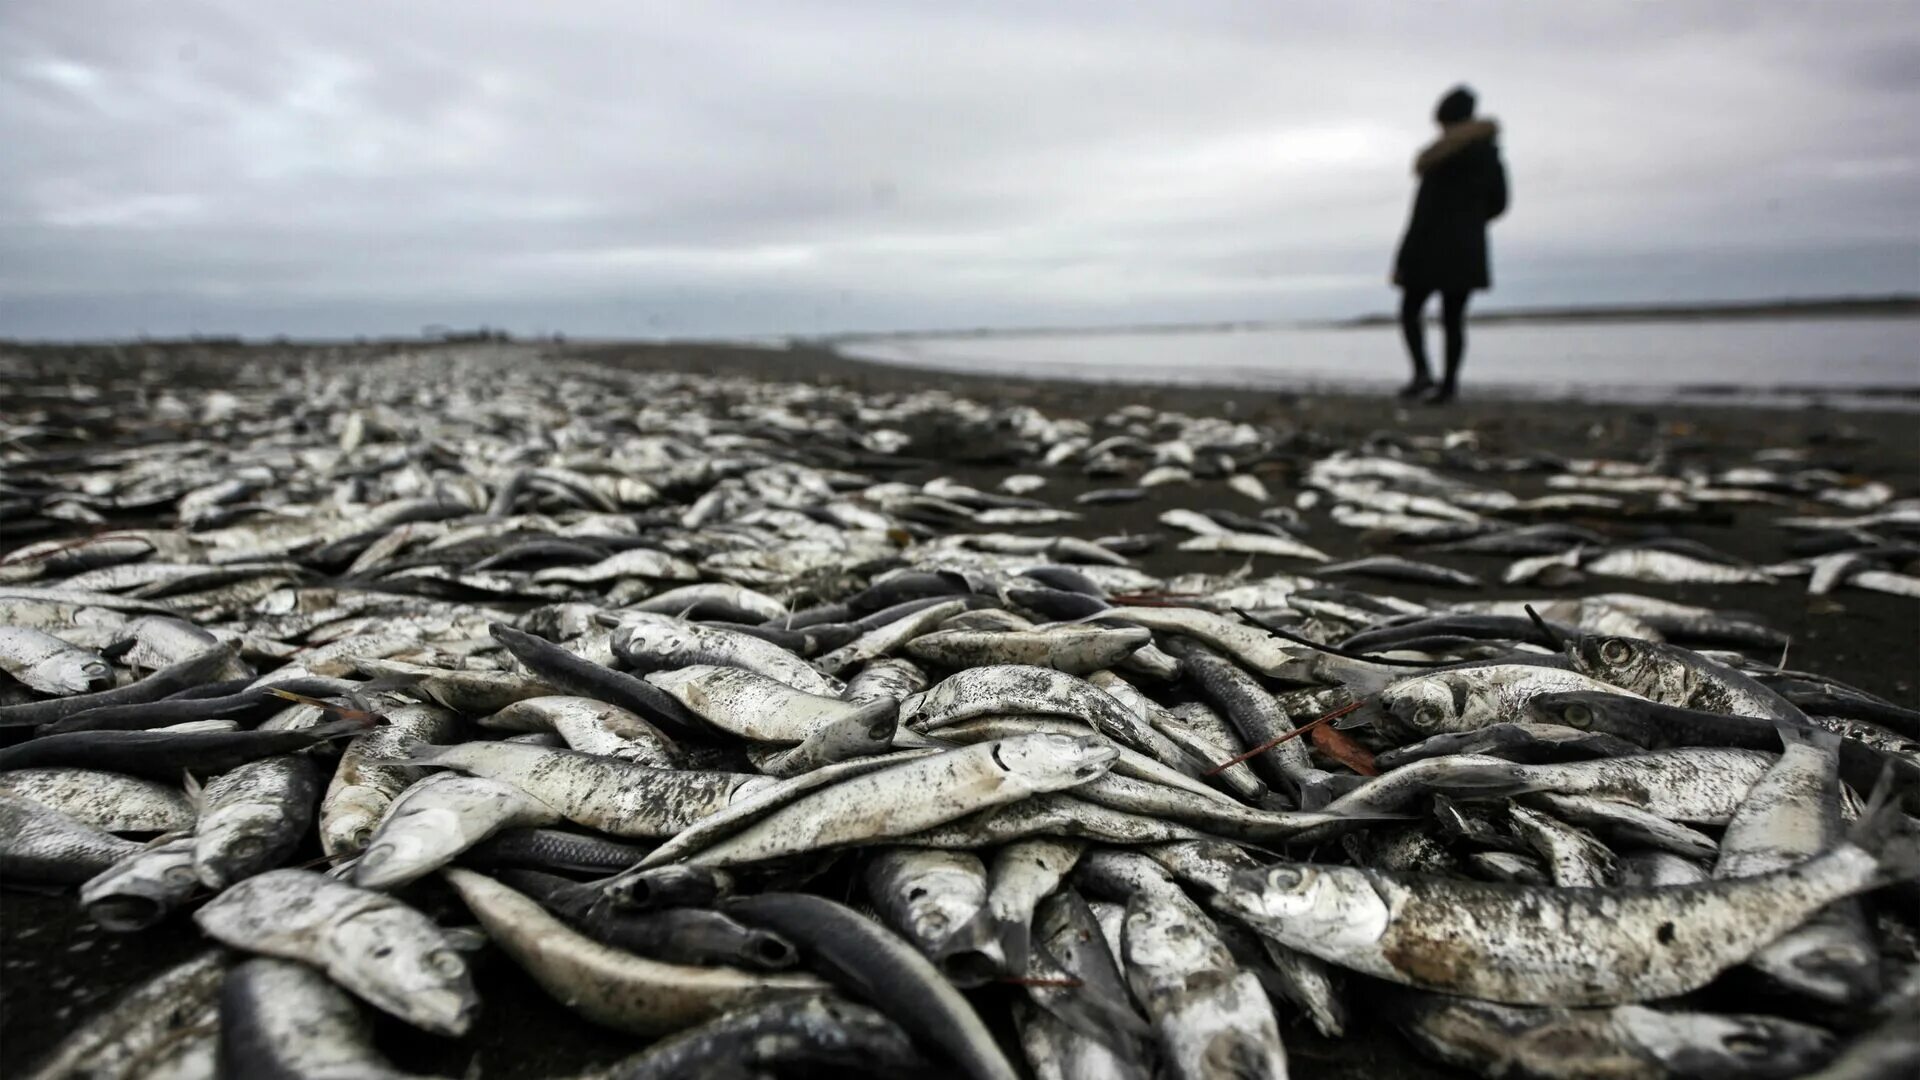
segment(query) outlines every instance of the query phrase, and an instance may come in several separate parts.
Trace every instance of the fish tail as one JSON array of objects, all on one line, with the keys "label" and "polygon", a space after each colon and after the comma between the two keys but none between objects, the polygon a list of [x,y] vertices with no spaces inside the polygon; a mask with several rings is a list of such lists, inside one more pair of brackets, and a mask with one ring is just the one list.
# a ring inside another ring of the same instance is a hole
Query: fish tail
[{"label": "fish tail", "polygon": [[1837,753],[1843,739],[1839,734],[1805,724],[1777,720],[1775,727],[1784,748],[1804,746],[1828,753]]},{"label": "fish tail", "polygon": [[1026,971],[1031,953],[1032,932],[1030,922],[1005,914],[992,917],[992,932],[999,945],[999,950],[1008,972],[1018,974]]},{"label": "fish tail", "polygon": [[392,749],[391,760],[424,765],[437,764],[439,755],[448,748],[410,736],[400,734],[396,732],[397,745]]},{"label": "fish tail", "polygon": [[1909,827],[1895,790],[1894,771],[1890,766],[1883,769],[1864,810],[1848,835],[1849,842],[1874,856],[1878,863],[1875,878],[1876,885],[1920,878],[1920,837]]},{"label": "fish tail", "polygon": [[869,737],[877,741],[891,736],[897,730],[900,702],[891,698],[883,697],[861,707],[850,716],[850,722],[867,728]]},{"label": "fish tail", "polygon": [[369,714],[362,714],[357,716],[316,725],[307,729],[307,733],[315,738],[316,742],[322,742],[364,734],[377,725],[380,718]]}]

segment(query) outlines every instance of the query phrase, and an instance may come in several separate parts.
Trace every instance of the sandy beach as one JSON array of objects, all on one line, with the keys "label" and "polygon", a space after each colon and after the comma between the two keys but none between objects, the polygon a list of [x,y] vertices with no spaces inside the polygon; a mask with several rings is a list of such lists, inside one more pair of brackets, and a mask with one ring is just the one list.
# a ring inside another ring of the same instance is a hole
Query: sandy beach
[{"label": "sandy beach", "polygon": [[[1026,406],[1055,417],[1099,418],[1127,405],[1239,421],[1279,432],[1278,450],[1250,467],[1281,504],[1294,500],[1303,462],[1332,447],[1452,434],[1486,454],[1641,458],[1660,447],[1680,466],[1713,471],[1750,462],[1759,450],[1804,449],[1806,464],[1885,483],[1904,496],[1920,489],[1920,439],[1911,413],[1476,401],[1469,381],[1462,401],[1447,408],[1407,407],[1381,397],[1252,393],[1228,387],[1122,386],[928,372],[861,362],[813,348],[759,349],[713,344],[582,344],[526,346],[530,363],[547,354],[625,369],[844,387],[877,397],[940,391],[995,407]],[[361,347],[131,345],[113,348],[0,347],[0,418],[47,425],[54,433],[41,442],[81,452],[121,446],[117,412],[145,407],[165,386],[217,386],[241,371],[260,379],[278,365],[355,364],[367,356],[436,348],[400,343]],[[143,934],[111,935],[85,922],[69,895],[0,892],[0,1072],[16,1076],[76,1022],[125,988],[207,946],[185,923]],[[1713,586],[1610,583],[1649,596],[1750,613],[1791,637],[1786,665],[1836,677],[1905,706],[1920,707],[1920,608],[1914,600],[1855,589],[1817,598],[1791,578],[1777,584]],[[491,1080],[560,1075],[633,1049],[634,1040],[594,1027],[532,989],[503,956],[482,954],[475,975],[488,1012],[475,1034],[458,1041],[420,1038],[391,1018],[377,1018],[376,1041],[400,1067],[458,1075],[473,1065]],[[1320,1038],[1295,1016],[1281,1018],[1295,1077],[1454,1075],[1416,1057],[1357,1003],[1356,1032],[1337,1045]],[[909,464],[888,477],[912,484],[944,476],[986,491],[1032,462],[1009,442],[930,422],[910,434]],[[1753,526],[1782,511],[1729,505],[1713,516],[1677,522],[1657,518],[1581,517],[1567,519],[1619,539],[1667,535],[1693,539],[1761,565],[1786,558],[1780,531]],[[1553,590],[1497,585],[1506,558],[1427,554],[1331,523],[1323,507],[1306,513],[1311,540],[1337,559],[1394,552],[1479,574],[1495,584],[1459,599],[1538,596]],[[1203,498],[1192,489],[1170,485],[1132,503],[1078,507],[1086,516],[1069,527],[1077,537],[1163,532],[1156,515]],[[1168,543],[1136,560],[1141,569],[1160,577],[1240,565],[1239,557],[1182,555]],[[1059,467],[1045,471],[1048,501],[1069,507],[1075,495],[1115,483]],[[0,523],[0,552],[55,535],[16,521]],[[1367,588],[1416,600],[1435,595],[1428,587],[1371,581]],[[1522,498],[1546,490],[1538,477],[1523,473],[1500,481]],[[1215,484],[1219,504],[1249,512],[1256,508]],[[68,393],[71,386],[98,387],[98,397],[79,408]],[[1293,568],[1277,560],[1254,558],[1255,577]]]}]

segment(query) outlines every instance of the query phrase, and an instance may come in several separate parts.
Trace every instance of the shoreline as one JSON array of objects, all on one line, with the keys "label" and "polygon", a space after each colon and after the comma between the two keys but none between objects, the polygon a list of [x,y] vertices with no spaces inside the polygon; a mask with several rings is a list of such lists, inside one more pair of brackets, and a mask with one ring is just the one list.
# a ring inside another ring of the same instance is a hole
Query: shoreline
[{"label": "shoreline", "polygon": [[[169,438],[209,438],[190,403],[224,387],[258,390],[295,371],[379,363],[384,357],[483,350],[510,364],[571,363],[706,380],[719,416],[747,381],[852,389],[882,405],[905,396],[953,395],[999,410],[1022,407],[1094,423],[1132,406],[1106,429],[1137,425],[1142,438],[1161,438],[1157,413],[1215,416],[1271,428],[1276,453],[1249,466],[1284,506],[1301,490],[1301,463],[1345,445],[1388,455],[1435,436],[1474,451],[1440,465],[1450,471],[1488,462],[1499,485],[1524,498],[1547,491],[1543,471],[1525,463],[1589,457],[1645,458],[1657,449],[1675,471],[1716,471],[1756,463],[1756,453],[1793,451],[1803,465],[1890,484],[1903,496],[1920,490],[1913,416],[1895,411],[1761,410],[1735,405],[1542,403],[1471,397],[1448,408],[1407,407],[1378,395],[1251,392],[1219,387],[1125,385],[945,372],[873,363],[823,350],[681,343],[447,344],[409,342],[360,346],[197,346],[0,350],[0,377],[10,389],[0,417],[75,453],[125,451],[138,432],[157,430],[144,410],[167,408]],[[70,896],[9,892],[0,897],[0,942],[11,965],[0,989],[0,1072],[21,1072],[67,1031],[111,1002],[114,994],[205,946],[185,924],[146,934],[110,934],[90,924]],[[1660,585],[1609,579],[1580,587],[1582,592],[1617,591],[1747,613],[1792,637],[1781,664],[1833,676],[1912,708],[1920,704],[1913,658],[1920,646],[1920,619],[1913,599],[1859,590],[1811,597],[1798,579],[1771,585]],[[450,1076],[480,1061],[494,1080],[533,1080],[610,1062],[635,1048],[636,1039],[587,1023],[552,1000],[498,955],[483,955],[474,969],[488,1019],[462,1041],[425,1038],[392,1018],[371,1017],[376,1042],[400,1068]],[[1162,532],[1162,511],[1197,505],[1255,509],[1222,486],[1156,485],[1137,502],[1081,505],[1075,497],[1114,482],[1072,466],[1041,467],[1010,422],[987,431],[953,408],[906,426],[913,441],[885,478],[918,485],[940,477],[991,492],[1012,472],[1044,472],[1046,501],[1082,515],[1066,532],[1084,537]],[[1282,1035],[1301,1080],[1460,1076],[1417,1055],[1373,1012],[1360,1010],[1346,1040],[1321,1039],[1297,1014],[1287,1014]],[[1471,592],[1369,579],[1366,591],[1410,600],[1497,599],[1576,595],[1565,590],[1500,584],[1505,557],[1437,552],[1336,524],[1323,504],[1303,513],[1307,539],[1337,559],[1394,553],[1482,576],[1488,585]],[[1657,536],[1699,541],[1747,562],[1781,559],[1785,537],[1770,525],[1779,508],[1730,505],[1722,511],[1672,520],[1653,515],[1578,516],[1567,519],[1620,539]],[[1164,581],[1188,572],[1271,574],[1300,568],[1287,560],[1187,553],[1166,544],[1134,559],[1139,569]],[[0,532],[0,553],[40,537]]]}]

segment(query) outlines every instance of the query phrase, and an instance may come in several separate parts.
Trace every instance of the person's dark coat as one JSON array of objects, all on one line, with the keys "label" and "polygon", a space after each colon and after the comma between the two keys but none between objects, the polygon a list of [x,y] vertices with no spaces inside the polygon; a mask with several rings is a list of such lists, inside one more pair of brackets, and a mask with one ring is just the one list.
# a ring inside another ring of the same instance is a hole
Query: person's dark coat
[{"label": "person's dark coat", "polygon": [[1486,225],[1505,211],[1509,199],[1506,176],[1496,143],[1497,127],[1491,121],[1472,120],[1450,125],[1443,136],[1420,153],[1414,168],[1421,179],[1410,222],[1395,262],[1395,282],[1409,290],[1464,291],[1491,287]]}]

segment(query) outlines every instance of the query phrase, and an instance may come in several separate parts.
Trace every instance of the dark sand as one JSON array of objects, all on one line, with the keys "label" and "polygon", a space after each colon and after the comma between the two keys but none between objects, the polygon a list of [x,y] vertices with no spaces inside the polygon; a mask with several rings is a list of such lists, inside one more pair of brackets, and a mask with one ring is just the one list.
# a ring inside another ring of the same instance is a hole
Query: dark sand
[{"label": "dark sand", "polygon": [[[1716,468],[1742,463],[1762,447],[1804,447],[1818,464],[1889,483],[1903,496],[1920,491],[1920,422],[1912,414],[1714,407],[1648,407],[1472,400],[1469,368],[1468,399],[1449,408],[1404,408],[1379,397],[1323,395],[1304,397],[1220,389],[1121,386],[967,376],[854,362],[829,353],[692,345],[572,345],[569,355],[625,367],[840,385],[879,395],[937,388],[992,404],[1027,404],[1050,414],[1096,418],[1127,404],[1239,419],[1298,433],[1300,452],[1263,463],[1258,471],[1278,502],[1293,497],[1297,463],[1376,433],[1432,434],[1471,429],[1485,451],[1635,457],[1660,444],[1684,461]],[[80,916],[71,895],[0,892],[0,1075],[15,1075],[119,991],[205,947],[185,918],[133,936],[101,932]],[[1789,665],[1833,676],[1906,705],[1920,707],[1920,603],[1852,589],[1823,598],[1805,596],[1802,583],[1708,587],[1597,581],[1580,591],[1628,591],[1698,604],[1752,611],[1793,637]],[[561,1075],[632,1052],[641,1041],[582,1022],[546,997],[497,953],[482,953],[474,966],[486,1009],[477,1032],[458,1042],[421,1036],[384,1017],[376,1019],[379,1045],[403,1068],[458,1076],[474,1061],[493,1080]],[[0,349],[1,416],[46,400],[39,392],[160,369],[176,384],[216,385],[243,356],[260,359],[261,351],[236,348]],[[1377,1014],[1381,987],[1349,980],[1352,1029],[1345,1040],[1329,1044],[1286,1008],[1280,1013],[1295,1077],[1455,1076],[1414,1056]],[[938,457],[897,477],[916,482],[942,474],[988,490],[1015,470],[1043,472],[1050,482],[1037,495],[1061,506],[1083,491],[1116,483],[1088,481],[1073,470],[1024,469],[997,444],[969,443],[920,430],[909,453]],[[1783,511],[1737,509],[1719,523],[1676,526],[1593,518],[1580,523],[1623,537],[1652,532],[1688,536],[1761,563],[1785,558],[1786,533],[1764,523]],[[1144,502],[1084,509],[1075,536],[1159,531],[1157,513],[1202,499],[1198,491],[1155,488]],[[1316,511],[1310,540],[1337,558],[1395,550],[1497,579],[1505,560],[1471,556],[1427,556],[1407,547],[1375,546]],[[1156,575],[1237,568],[1240,558],[1162,552],[1138,560]],[[1799,1005],[1743,999],[1708,1004],[1805,1016]],[[1434,590],[1368,580],[1362,588],[1424,599]],[[457,905],[431,894],[418,898],[431,910],[464,922]],[[1542,489],[1537,475],[1501,479],[1523,497]],[[1256,559],[1255,576],[1300,568],[1280,560]],[[1461,599],[1543,594],[1494,586]],[[1206,489],[1243,512],[1253,505],[1215,484]],[[110,417],[88,422],[97,439],[112,440]],[[342,349],[327,362],[345,363],[378,349]],[[0,536],[0,551],[29,538]],[[300,350],[278,350],[297,362]]]}]

